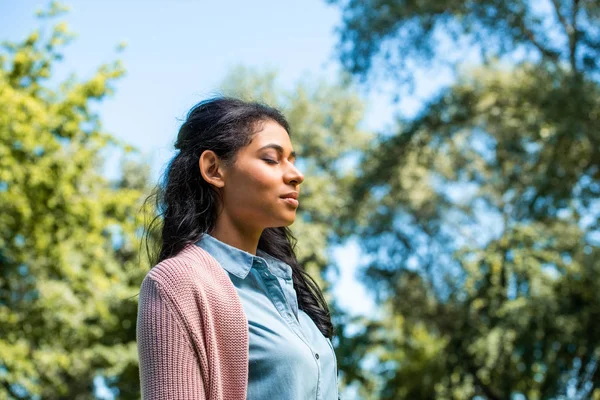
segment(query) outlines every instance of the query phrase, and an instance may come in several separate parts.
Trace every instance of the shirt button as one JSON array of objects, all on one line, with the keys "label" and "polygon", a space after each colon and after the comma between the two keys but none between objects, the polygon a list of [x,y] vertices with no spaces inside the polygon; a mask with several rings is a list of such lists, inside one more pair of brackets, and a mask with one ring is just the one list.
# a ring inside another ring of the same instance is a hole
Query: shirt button
[{"label": "shirt button", "polygon": [[317,353],[315,353],[315,357],[318,361],[319,357],[319,354]]}]

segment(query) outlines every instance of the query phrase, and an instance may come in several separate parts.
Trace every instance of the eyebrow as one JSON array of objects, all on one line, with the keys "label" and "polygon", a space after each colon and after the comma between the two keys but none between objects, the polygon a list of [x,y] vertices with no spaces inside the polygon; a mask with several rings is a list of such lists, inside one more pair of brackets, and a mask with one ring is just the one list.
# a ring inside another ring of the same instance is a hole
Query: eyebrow
[{"label": "eyebrow", "polygon": [[[268,144],[260,148],[259,151],[269,148],[272,148],[276,150],[280,153],[282,154],[284,153],[284,149],[280,145],[273,143],[269,144]],[[295,151],[293,151],[290,153],[290,157],[296,159],[297,155]]]}]

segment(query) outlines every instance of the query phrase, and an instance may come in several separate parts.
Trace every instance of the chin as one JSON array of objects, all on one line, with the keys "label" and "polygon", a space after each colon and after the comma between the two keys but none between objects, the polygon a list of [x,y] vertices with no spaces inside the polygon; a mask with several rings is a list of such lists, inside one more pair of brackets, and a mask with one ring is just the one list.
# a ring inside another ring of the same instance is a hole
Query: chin
[{"label": "chin", "polygon": [[289,220],[289,224],[291,224],[295,222],[296,217],[296,213],[294,211],[293,217]]},{"label": "chin", "polygon": [[295,217],[291,219],[284,220],[277,225],[277,227],[285,227],[291,225],[295,222]]}]

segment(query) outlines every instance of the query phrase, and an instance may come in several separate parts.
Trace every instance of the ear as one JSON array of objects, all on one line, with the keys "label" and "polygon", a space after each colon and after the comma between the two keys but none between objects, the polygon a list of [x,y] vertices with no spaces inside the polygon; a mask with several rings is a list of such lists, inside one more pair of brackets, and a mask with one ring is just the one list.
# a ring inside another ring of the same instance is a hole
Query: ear
[{"label": "ear", "polygon": [[199,164],[200,172],[204,180],[210,184],[218,188],[222,188],[225,184],[224,175],[225,170],[223,162],[220,159],[212,150],[205,150],[201,155],[199,159]]}]

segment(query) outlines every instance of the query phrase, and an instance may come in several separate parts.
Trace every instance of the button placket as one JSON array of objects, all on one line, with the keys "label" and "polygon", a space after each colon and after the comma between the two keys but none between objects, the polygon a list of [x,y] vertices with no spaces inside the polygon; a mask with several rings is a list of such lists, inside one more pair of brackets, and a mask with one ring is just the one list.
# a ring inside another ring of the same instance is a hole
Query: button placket
[{"label": "button placket", "polygon": [[[317,386],[317,399],[321,398],[320,391],[321,393],[321,367],[319,359],[320,357],[316,350],[315,352],[302,331],[300,323],[288,309],[291,307],[287,302],[285,294],[282,286],[277,278],[271,275],[267,265],[261,260],[257,260],[257,269],[259,273],[264,279],[264,283],[275,306],[294,333],[304,342],[313,356],[317,367],[317,379],[319,383]],[[293,285],[291,278],[289,283]]]},{"label": "button placket", "polygon": [[258,260],[259,272],[264,279],[265,286],[266,286],[272,301],[273,301],[277,309],[283,317],[288,323],[288,324],[293,325],[294,318],[290,311],[288,311],[288,307],[286,304],[286,298],[282,288],[280,286],[277,278],[272,276],[268,270],[268,268],[262,261]]}]

